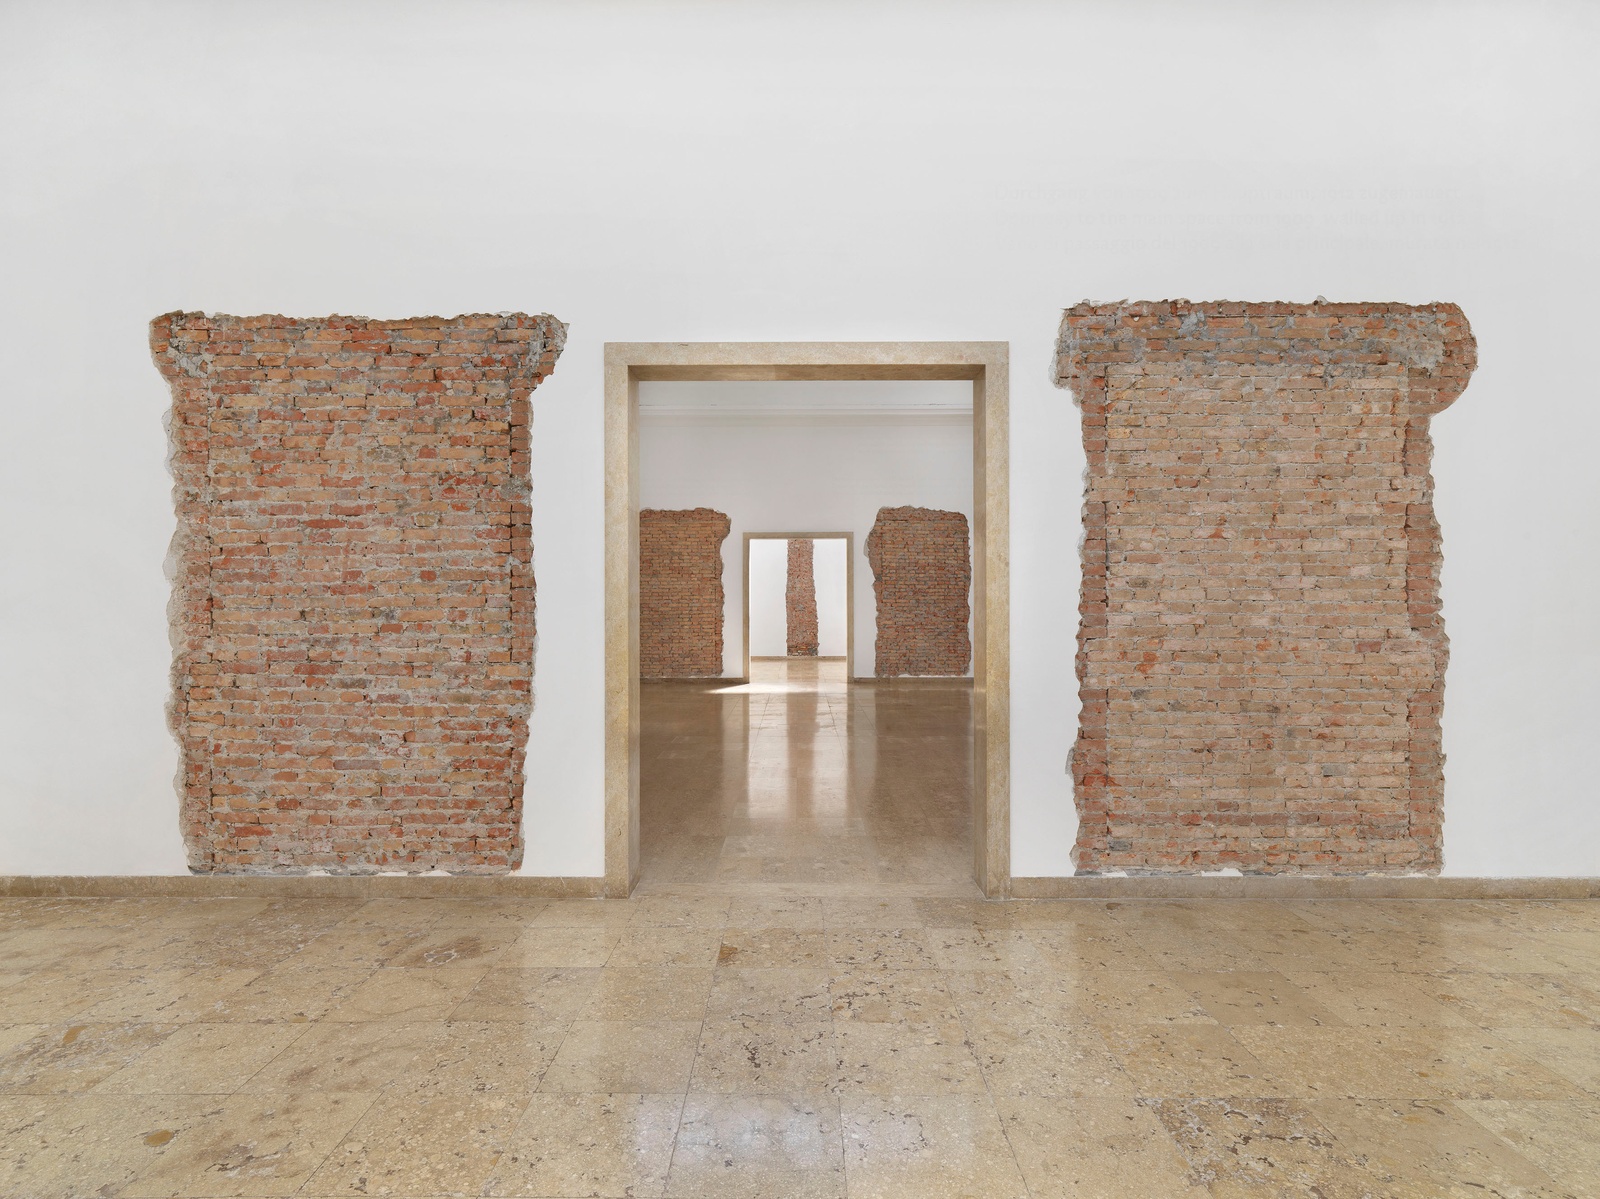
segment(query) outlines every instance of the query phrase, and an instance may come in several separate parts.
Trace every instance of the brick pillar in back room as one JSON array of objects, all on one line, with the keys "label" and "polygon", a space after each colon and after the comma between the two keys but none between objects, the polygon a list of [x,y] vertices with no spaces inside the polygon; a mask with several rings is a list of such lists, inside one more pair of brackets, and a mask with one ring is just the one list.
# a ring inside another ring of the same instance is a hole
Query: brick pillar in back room
[{"label": "brick pillar in back room", "polygon": [[724,598],[722,544],[732,527],[728,515],[706,508],[682,510],[641,510],[639,517],[639,666],[641,678],[712,677],[722,675]]},{"label": "brick pillar in back room", "polygon": [[907,506],[880,509],[863,549],[874,574],[876,613],[876,676],[964,676],[971,662],[970,616],[971,554],[967,519],[963,513]]},{"label": "brick pillar in back room", "polygon": [[151,322],[152,354],[173,391],[170,430],[176,512],[171,724],[181,749],[181,827],[195,872],[426,871],[504,873],[522,860],[521,814],[535,629],[529,498],[529,392],[552,371],[566,328],[552,317],[511,314],[408,319],[241,317],[176,312]]},{"label": "brick pillar in back room", "polygon": [[1168,302],[1074,306],[1062,318],[1057,374],[1080,404],[1088,466],[1078,662],[1082,715],[1071,763],[1081,824],[1074,858],[1080,871],[1182,872],[1233,866],[1248,872],[1401,873],[1437,871],[1441,865],[1443,777],[1439,727],[1447,647],[1439,606],[1440,537],[1432,506],[1430,419],[1460,395],[1476,362],[1468,321],[1454,305],[1231,303]]},{"label": "brick pillar in back room", "polygon": [[788,656],[818,656],[818,619],[814,567],[814,543],[809,539],[790,539],[787,544],[786,626]]}]

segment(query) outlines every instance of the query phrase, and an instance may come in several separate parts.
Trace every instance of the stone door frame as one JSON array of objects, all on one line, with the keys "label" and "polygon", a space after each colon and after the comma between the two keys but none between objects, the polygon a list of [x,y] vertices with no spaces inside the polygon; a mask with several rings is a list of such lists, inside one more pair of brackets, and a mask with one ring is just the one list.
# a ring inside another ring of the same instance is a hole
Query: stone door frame
[{"label": "stone door frame", "polygon": [[974,880],[986,896],[1004,897],[1010,890],[1009,726],[1009,342],[609,342],[604,345],[605,571],[605,778],[604,895],[623,898],[631,892],[639,873],[638,478],[638,383],[645,381],[809,380],[970,380],[973,384],[973,738],[973,804]]}]

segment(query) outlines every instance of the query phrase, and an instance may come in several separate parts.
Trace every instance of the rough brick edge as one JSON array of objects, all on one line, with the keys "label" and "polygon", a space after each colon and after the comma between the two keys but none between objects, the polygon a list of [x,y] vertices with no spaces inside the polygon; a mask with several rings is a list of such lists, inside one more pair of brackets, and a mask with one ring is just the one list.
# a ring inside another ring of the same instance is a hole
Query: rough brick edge
[{"label": "rough brick edge", "polygon": [[960,618],[954,625],[959,632],[958,653],[959,667],[940,674],[912,674],[893,669],[900,664],[894,659],[904,656],[891,652],[885,641],[882,622],[878,622],[874,646],[875,666],[874,675],[878,678],[964,678],[972,665],[971,619],[972,555],[971,528],[965,513],[908,505],[897,507],[881,507],[863,543],[863,553],[874,576],[873,586],[875,602],[881,613],[884,582],[879,552],[885,528],[892,524],[926,523],[959,525],[962,531],[966,585]]},{"label": "rough brick edge", "polygon": [[698,507],[691,509],[640,509],[640,521],[662,518],[684,524],[701,524],[714,533],[716,572],[714,580],[714,603],[715,623],[711,645],[707,647],[705,659],[700,665],[669,674],[641,674],[641,678],[654,680],[721,677],[723,672],[726,596],[722,547],[731,532],[732,524],[728,514],[707,507]]},{"label": "rough brick edge", "polygon": [[[1422,476],[1422,501],[1408,506],[1406,521],[1408,558],[1407,603],[1411,627],[1431,643],[1435,660],[1434,685],[1409,697],[1410,833],[1427,851],[1412,872],[1438,873],[1442,865],[1443,763],[1441,719],[1448,650],[1439,594],[1441,536],[1432,501],[1430,419],[1461,395],[1477,365],[1477,346],[1467,319],[1457,304],[1202,302],[1179,300],[1100,303],[1085,301],[1064,310],[1057,340],[1055,383],[1070,390],[1082,413],[1082,435],[1087,462],[1082,516],[1080,618],[1075,670],[1079,682],[1081,709],[1078,735],[1068,759],[1080,825],[1071,858],[1080,873],[1090,873],[1109,848],[1107,731],[1108,694],[1087,686],[1089,644],[1108,632],[1107,512],[1105,504],[1088,501],[1087,480],[1106,465],[1106,368],[1145,360],[1176,361],[1194,344],[1189,339],[1208,317],[1274,320],[1365,317],[1370,321],[1372,337],[1323,339],[1321,345],[1328,366],[1407,365],[1409,413],[1404,456],[1407,474]],[[1384,330],[1384,323],[1399,320],[1399,330]]]},{"label": "rough brick edge", "polygon": [[528,696],[513,717],[511,794],[508,807],[513,823],[512,845],[504,874],[520,868],[525,842],[522,814],[537,632],[531,529],[531,391],[551,373],[564,347],[569,326],[551,315],[464,313],[450,318],[422,316],[389,321],[335,314],[319,318],[293,318],[274,313],[243,318],[229,314],[174,310],[150,321],[149,341],[153,362],[168,383],[173,401],[164,415],[176,526],[163,566],[172,588],[167,611],[172,658],[165,718],[180,752],[175,784],[180,802],[180,828],[191,873],[214,873],[206,819],[212,775],[202,739],[190,734],[186,702],[194,683],[195,667],[208,660],[211,601],[208,509],[204,500],[209,468],[209,413],[213,406],[209,382],[212,354],[184,344],[184,332],[228,323],[249,328],[338,324],[375,330],[490,322],[495,329],[538,329],[522,356],[505,358],[513,489],[510,499],[511,553],[509,580],[513,664],[524,666],[525,678],[518,685]]}]

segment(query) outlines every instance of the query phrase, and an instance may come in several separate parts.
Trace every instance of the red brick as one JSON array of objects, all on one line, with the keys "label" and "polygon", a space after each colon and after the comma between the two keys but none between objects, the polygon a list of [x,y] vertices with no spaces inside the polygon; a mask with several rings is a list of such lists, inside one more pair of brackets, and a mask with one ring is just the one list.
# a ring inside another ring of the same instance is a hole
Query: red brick
[{"label": "red brick", "polygon": [[722,579],[722,544],[732,527],[727,515],[707,508],[685,510],[641,510],[639,516],[639,669],[641,678],[686,677],[714,677],[722,675],[724,590]]},{"label": "red brick", "polygon": [[876,612],[875,674],[879,676],[964,676],[971,662],[970,611],[971,554],[967,520],[963,513],[913,507],[881,508],[863,546],[874,575]]},{"label": "red brick", "polygon": [[1077,670],[1083,707],[1072,763],[1080,822],[1075,858],[1079,871],[1177,872],[1232,867],[1251,872],[1404,873],[1440,868],[1442,779],[1439,725],[1447,648],[1437,598],[1440,542],[1431,500],[1429,419],[1461,393],[1475,365],[1475,344],[1461,310],[1451,305],[1209,304],[1169,302],[1074,306],[1062,319],[1057,374],[1080,403],[1088,464]]},{"label": "red brick", "polygon": [[818,618],[814,566],[814,543],[808,539],[789,539],[787,544],[786,609],[786,651],[789,656],[818,656]]},{"label": "red brick", "polygon": [[505,872],[522,860],[521,804],[535,626],[526,429],[531,389],[552,370],[566,329],[550,316],[488,315],[384,321],[339,316],[307,320],[176,312],[151,322],[151,349],[173,392],[171,435],[176,510],[172,726],[181,748],[182,831],[195,872],[402,871]]}]

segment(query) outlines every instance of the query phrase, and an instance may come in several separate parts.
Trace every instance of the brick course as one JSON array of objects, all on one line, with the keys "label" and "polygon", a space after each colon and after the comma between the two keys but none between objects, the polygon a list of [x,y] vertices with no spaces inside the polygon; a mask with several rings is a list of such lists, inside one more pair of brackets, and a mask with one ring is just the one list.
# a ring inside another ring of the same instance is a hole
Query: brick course
[{"label": "brick course", "polygon": [[1087,462],[1078,672],[1083,707],[1072,767],[1081,825],[1075,855],[1079,871],[1177,872],[1232,867],[1251,872],[1429,873],[1440,868],[1442,776],[1439,725],[1447,647],[1437,597],[1441,541],[1431,502],[1429,419],[1462,392],[1475,364],[1475,344],[1464,315],[1453,305],[1172,303],[1074,306],[1063,316],[1057,375],[1080,403]]},{"label": "brick course", "polygon": [[809,539],[790,539],[787,543],[786,609],[786,651],[788,656],[818,656],[818,618],[814,568],[814,543]]},{"label": "brick course", "polygon": [[639,669],[641,678],[714,677],[722,675],[724,589],[722,579],[722,544],[732,527],[728,516],[706,507],[686,510],[641,510],[639,514]]},{"label": "brick course", "polygon": [[151,350],[172,391],[170,431],[175,504],[172,727],[180,745],[181,822],[191,869],[197,872],[398,871],[506,872],[522,859],[521,804],[535,628],[529,521],[529,391],[550,372],[565,340],[565,326],[549,316],[483,315],[386,321],[340,316],[308,320],[174,312],[151,322]]},{"label": "brick course", "polygon": [[875,673],[878,677],[965,675],[971,661],[970,614],[971,553],[967,519],[962,513],[907,506],[881,509],[863,547],[873,572],[876,609]]}]

